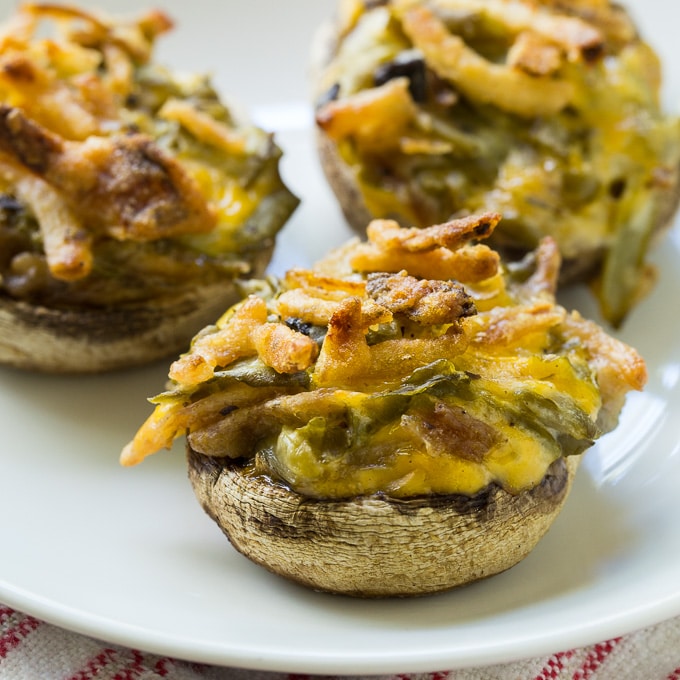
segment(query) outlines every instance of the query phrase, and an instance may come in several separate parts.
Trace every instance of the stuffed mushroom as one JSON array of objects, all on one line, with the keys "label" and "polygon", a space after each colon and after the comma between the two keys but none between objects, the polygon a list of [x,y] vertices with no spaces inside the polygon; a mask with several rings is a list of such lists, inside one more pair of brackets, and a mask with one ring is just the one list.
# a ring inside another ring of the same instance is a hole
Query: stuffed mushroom
[{"label": "stuffed mushroom", "polygon": [[45,371],[95,372],[128,366],[178,354],[197,331],[238,299],[235,280],[264,274],[278,232],[298,204],[279,175],[280,152],[270,133],[237,119],[204,76],[180,75],[153,62],[155,39],[172,28],[172,21],[160,11],[149,11],[134,19],[115,18],[93,11],[49,3],[24,3],[0,29],[0,362]]},{"label": "stuffed mushroom", "polygon": [[314,56],[317,127],[321,160],[327,176],[350,223],[361,231],[372,217],[393,218],[408,226],[423,226],[482,210],[500,211],[504,218],[492,242],[509,254],[532,250],[546,234],[555,238],[564,258],[562,281],[588,281],[596,292],[604,318],[616,327],[654,283],[654,270],[645,260],[651,241],[671,223],[677,205],[680,130],[678,118],[663,113],[659,99],[661,72],[658,57],[640,35],[631,17],[620,5],[606,0],[390,0],[383,2],[352,1],[340,3],[335,23],[320,30]]},{"label": "stuffed mushroom", "polygon": [[499,573],[525,558],[549,528],[566,499],[582,453],[616,424],[627,391],[643,388],[646,366],[636,351],[605,333],[598,325],[554,303],[561,256],[553,239],[545,237],[536,250],[518,262],[503,264],[497,253],[479,241],[490,237],[501,216],[487,213],[424,228],[402,228],[392,220],[375,220],[368,225],[368,241],[352,240],[309,269],[292,269],[281,278],[252,282],[250,294],[195,337],[189,349],[170,366],[168,389],[151,400],[156,407],[120,456],[123,465],[134,465],[186,435],[189,476],[199,502],[240,552],[267,569],[315,589],[363,597],[410,596],[445,590]]}]

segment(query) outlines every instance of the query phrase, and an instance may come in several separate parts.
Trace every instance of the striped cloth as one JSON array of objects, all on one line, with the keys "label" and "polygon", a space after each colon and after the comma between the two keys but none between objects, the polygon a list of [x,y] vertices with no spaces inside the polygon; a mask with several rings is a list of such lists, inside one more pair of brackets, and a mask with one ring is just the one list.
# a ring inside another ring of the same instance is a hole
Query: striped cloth
[{"label": "striped cloth", "polygon": [[[7,680],[192,680],[315,680],[315,676],[221,668],[189,663],[108,644],[63,630],[0,604],[0,680]],[[374,676],[372,680],[680,680],[680,617],[624,636],[587,647],[514,663],[475,669],[383,676]],[[332,676],[337,680],[353,680],[345,676]]]}]

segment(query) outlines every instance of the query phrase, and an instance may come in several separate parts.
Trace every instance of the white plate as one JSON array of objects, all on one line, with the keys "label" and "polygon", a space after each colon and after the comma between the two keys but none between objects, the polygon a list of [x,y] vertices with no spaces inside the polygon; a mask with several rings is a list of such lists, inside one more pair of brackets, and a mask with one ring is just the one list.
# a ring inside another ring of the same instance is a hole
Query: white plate
[{"label": "white plate", "polygon": [[[1,451],[0,456],[0,601],[67,628],[121,644],[198,661],[269,670],[327,673],[383,673],[438,670],[512,660],[600,641],[680,613],[680,319],[676,294],[680,287],[680,231],[676,228],[655,255],[662,276],[654,294],[632,315],[621,336],[638,347],[648,360],[651,377],[646,391],[630,399],[618,430],[589,452],[566,510],[532,556],[500,577],[448,594],[409,601],[359,601],[309,592],[271,575],[237,555],[195,502],[186,478],[181,448],[129,470],[118,467],[118,453],[150,410],[144,399],[163,386],[167,364],[103,377],[50,377],[0,370]],[[178,19],[178,29],[164,46],[167,61],[200,71],[211,65],[221,88],[254,108],[260,120],[282,130],[286,177],[305,202],[282,237],[274,268],[306,263],[348,235],[313,157],[304,104],[306,46],[316,23],[330,11],[331,0],[299,0],[295,3],[179,1],[164,3]],[[680,9],[662,0],[646,0],[640,18],[671,69]],[[678,90],[674,73],[667,73],[669,102]],[[109,0],[110,7],[131,8],[138,2]],[[572,298],[591,310],[586,296]],[[5,15],[10,3],[0,3]]]}]

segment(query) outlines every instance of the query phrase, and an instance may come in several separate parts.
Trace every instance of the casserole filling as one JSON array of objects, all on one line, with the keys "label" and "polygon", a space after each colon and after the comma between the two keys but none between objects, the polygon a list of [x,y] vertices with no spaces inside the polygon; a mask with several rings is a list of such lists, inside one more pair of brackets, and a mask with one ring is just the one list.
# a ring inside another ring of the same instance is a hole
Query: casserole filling
[{"label": "casserole filling", "polygon": [[15,299],[60,308],[110,305],[143,301],[174,294],[184,288],[248,274],[255,254],[272,246],[275,236],[299,202],[284,185],[279,174],[280,151],[269,133],[237,119],[219,98],[206,77],[177,74],[152,62],[155,39],[173,26],[163,13],[153,10],[135,20],[119,20],[67,6],[26,3],[0,30],[0,292]]},{"label": "casserole filling", "polygon": [[536,251],[517,264],[504,265],[496,253],[477,241],[491,235],[500,215],[488,213],[422,229],[401,227],[387,219],[370,223],[367,242],[351,241],[308,270],[292,269],[282,279],[251,282],[249,296],[196,336],[188,352],[170,366],[168,390],[152,399],[155,409],[122,454],[121,463],[132,466],[186,434],[191,448],[206,455],[242,460],[249,475],[268,475],[306,497],[339,499],[381,493],[399,498],[435,494],[474,494],[493,483],[514,494],[539,485],[551,464],[561,456],[581,454],[600,434],[614,427],[627,390],[641,388],[647,378],[644,364],[635,351],[604,333],[598,326],[555,304],[554,293],[560,261],[555,241],[546,237]]},{"label": "casserole filling", "polygon": [[680,156],[678,119],[663,115],[659,105],[660,67],[656,54],[639,36],[629,16],[616,4],[591,0],[535,3],[527,0],[451,0],[367,2],[356,0],[341,4],[338,39],[332,57],[322,73],[316,122],[333,143],[352,175],[372,216],[395,218],[407,225],[424,226],[485,209],[500,212],[504,220],[494,236],[495,245],[524,251],[533,249],[544,235],[554,236],[566,261],[605,259],[594,283],[604,316],[616,326],[652,283],[654,275],[644,261],[653,229],[671,217]]}]

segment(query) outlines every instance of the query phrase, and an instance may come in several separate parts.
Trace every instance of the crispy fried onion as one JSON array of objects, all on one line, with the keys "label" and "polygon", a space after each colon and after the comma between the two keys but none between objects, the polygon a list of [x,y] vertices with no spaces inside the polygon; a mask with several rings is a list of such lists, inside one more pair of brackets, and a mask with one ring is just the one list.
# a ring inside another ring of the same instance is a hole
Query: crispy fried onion
[{"label": "crispy fried onion", "polygon": [[[528,118],[556,114],[575,100],[575,87],[563,73],[565,62],[592,61],[603,53],[611,33],[624,40],[632,38],[616,20],[616,11],[607,3],[553,3],[553,7],[526,0],[436,0],[426,3],[409,0],[393,0],[389,10],[401,23],[404,33],[434,73],[472,101],[495,106],[509,113]],[[417,132],[427,122],[427,114],[419,110],[411,97],[408,78],[398,77],[377,86],[355,92],[351,89],[320,106],[316,114],[317,125],[335,142],[351,137],[363,150],[377,152],[398,149],[405,153],[447,153],[449,146],[440,142],[436,148],[426,144]],[[510,46],[503,61],[490,61],[465,42],[464,36],[450,32],[444,17],[452,13],[457,16],[484,17],[507,36]],[[337,83],[345,90],[342,79],[338,76]],[[355,59],[362,59],[358,50]],[[384,12],[382,7],[372,13]]]},{"label": "crispy fried onion", "polygon": [[[253,387],[243,383],[237,383],[228,391],[217,391],[199,400],[184,403],[177,400],[158,402],[152,418],[148,419],[136,434],[134,440],[125,447],[121,455],[121,464],[126,465],[134,465],[140,462],[148,455],[163,448],[170,448],[175,440],[187,431],[208,430],[216,423],[226,421],[225,415],[230,414],[230,422],[236,413],[249,415],[252,419],[255,410],[261,409],[261,403],[291,391],[284,387]],[[230,455],[228,451],[221,455]]]},{"label": "crispy fried onion", "polygon": [[243,155],[249,152],[265,151],[265,145],[269,143],[269,138],[265,135],[260,135],[254,128],[251,135],[246,134],[245,130],[230,126],[197,109],[195,105],[189,101],[172,98],[165,103],[158,113],[159,117],[179,123],[197,139],[210,146],[220,149],[228,154]]},{"label": "crispy fried onion", "polygon": [[256,356],[280,373],[293,373],[308,368],[319,353],[315,342],[305,335],[284,325],[267,322],[267,306],[264,299],[251,295],[223,320],[218,323],[216,331],[198,336],[193,343],[190,351],[172,364],[169,375],[171,379],[183,384],[196,384],[211,378],[216,367],[225,366],[241,358]]},{"label": "crispy fried onion", "polygon": [[[96,134],[116,110],[111,98],[112,94],[124,97],[131,91],[133,65],[148,63],[156,37],[172,28],[172,21],[158,9],[147,12],[136,21],[122,22],[75,7],[46,3],[23,3],[0,31],[0,89],[3,101],[23,108],[28,116],[40,124],[69,139],[83,139],[90,134]],[[57,33],[55,38],[40,38],[44,18],[53,20]]]},{"label": "crispy fried onion", "polygon": [[507,65],[519,69],[531,75],[538,76],[547,76],[557,72],[563,63],[560,48],[532,32],[526,31],[519,35],[508,52],[507,57]]},{"label": "crispy fried onion", "polygon": [[367,229],[368,242],[358,245],[352,252],[351,267],[358,272],[398,272],[404,269],[414,276],[431,279],[454,280],[464,283],[480,282],[497,274],[500,259],[498,253],[482,244],[466,244],[471,239],[487,238],[501,219],[498,213],[484,213],[480,215],[455,220],[425,229],[401,229],[394,220],[372,220]]},{"label": "crispy fried onion", "polygon": [[407,375],[418,367],[434,361],[443,356],[455,356],[464,352],[467,346],[467,337],[459,324],[452,324],[444,334],[434,338],[400,338],[387,340],[370,346],[366,338],[366,327],[361,311],[361,301],[356,298],[347,298],[339,307],[329,321],[328,330],[316,363],[313,378],[315,387],[337,386],[351,389],[364,388],[381,381],[392,381],[397,377]]},{"label": "crispy fried onion", "polygon": [[[350,364],[356,369],[356,375],[371,380],[394,371],[401,375],[411,365],[404,357],[410,355],[417,364],[425,354],[435,356],[442,351],[458,353],[464,344],[459,321],[475,313],[474,304],[459,281],[486,279],[497,274],[498,255],[484,246],[467,246],[470,238],[485,238],[491,234],[500,217],[492,212],[418,230],[401,228],[395,223],[383,220],[372,222],[368,230],[368,244],[354,244],[351,266],[368,274],[364,281],[351,273],[346,277],[328,275],[321,271],[293,269],[283,279],[281,293],[269,304],[262,298],[252,295],[217,323],[214,329],[196,337],[190,350],[171,365],[170,378],[181,384],[196,384],[209,379],[216,368],[246,357],[259,356],[264,363],[281,373],[292,373],[307,369],[316,361],[315,373],[322,384],[347,371]],[[365,337],[369,328],[390,323],[396,315],[425,326],[449,325],[438,339],[397,339],[369,347]],[[281,322],[288,319],[329,328],[320,352],[310,337]],[[381,269],[364,266],[371,261],[390,266]],[[429,261],[413,268],[412,263],[429,256]],[[274,323],[267,320],[272,312],[279,320]],[[358,260],[364,267],[354,267]]]},{"label": "crispy fried onion", "polygon": [[553,115],[565,108],[574,99],[574,87],[569,81],[556,78],[538,78],[506,65],[489,62],[466,44],[461,37],[450,33],[444,22],[432,11],[426,7],[414,7],[404,10],[402,18],[403,29],[416,47],[421,50],[430,68],[440,77],[449,81],[471,100],[495,106],[507,112],[525,117]]},{"label": "crispy fried onion", "polygon": [[579,17],[601,32],[610,48],[617,49],[637,39],[638,35],[636,27],[631,18],[621,4],[607,0],[543,0],[542,4],[546,7],[552,7],[555,11],[570,15]]},{"label": "crispy fried onion", "polygon": [[449,281],[435,281],[416,279],[403,270],[395,275],[384,273],[373,273],[368,276],[366,291],[378,304],[388,309],[394,314],[401,314],[410,320],[419,323],[430,325],[449,323],[460,318],[473,315],[476,311],[473,300],[460,283]]},{"label": "crispy fried onion", "polygon": [[[460,11],[486,15],[491,20],[503,27],[508,33],[523,36],[529,33],[542,39],[541,44],[551,44],[561,47],[569,57],[575,60],[584,56],[591,58],[603,48],[604,37],[597,27],[577,16],[571,16],[548,10],[539,3],[516,0],[435,0],[434,6],[439,9]],[[401,0],[401,4],[409,3]]]},{"label": "crispy fried onion", "polygon": [[60,195],[46,182],[22,166],[9,160],[5,154],[0,153],[0,176],[4,182],[13,186],[18,199],[31,208],[40,225],[48,265],[54,277],[64,280],[74,280],[86,275],[92,270],[91,236]]},{"label": "crispy fried onion", "polygon": [[[563,322],[566,314],[564,309],[548,301],[538,301],[538,302],[515,307],[498,307],[486,312],[484,320],[480,319],[479,323],[471,322],[468,326],[468,330],[472,333],[471,342],[478,347],[514,348],[523,343],[527,343],[527,336],[538,334],[544,335],[552,328]],[[480,331],[475,332],[477,325]]]},{"label": "crispy fried onion", "polygon": [[488,238],[502,217],[494,211],[453,220],[439,225],[435,225],[426,229],[412,228],[402,229],[395,222],[388,220],[373,220],[368,227],[368,236],[370,241],[387,250],[404,251],[410,253],[420,253],[434,250],[441,247],[453,250],[461,247],[471,240]]},{"label": "crispy fried onion", "polygon": [[575,311],[565,317],[564,328],[564,335],[582,345],[590,355],[590,362],[596,374],[598,384],[602,394],[603,407],[598,417],[598,424],[606,431],[613,428],[616,424],[627,390],[641,390],[648,378],[645,362],[634,349],[617,339],[609,335],[593,321],[584,318]]},{"label": "crispy fried onion", "polygon": [[[46,253],[52,274],[57,278],[73,279],[88,275],[91,268],[79,262],[74,266],[64,256],[73,240],[72,235],[82,233],[85,225],[89,231],[103,233],[118,239],[148,240],[182,234],[208,231],[215,225],[215,216],[196,183],[184,170],[180,163],[164,152],[146,134],[116,135],[109,137],[91,136],[82,142],[65,140],[26,117],[20,109],[0,105],[0,157],[28,182],[29,174],[34,178],[34,185],[41,183],[50,187],[44,199],[39,192],[24,192],[24,197],[38,219],[43,234]],[[61,207],[45,225],[40,219],[46,215],[44,204],[46,200]],[[89,239],[78,238],[83,249],[88,247]]]},{"label": "crispy fried onion", "polygon": [[112,43],[123,49],[139,63],[145,63],[150,59],[153,42],[157,36],[173,28],[173,23],[167,15],[160,10],[150,9],[135,22],[119,22],[101,12],[90,11],[74,6],[45,2],[27,3],[20,5],[19,12],[28,14],[35,20],[50,18],[57,21],[64,38],[85,46],[98,46],[104,43]]},{"label": "crispy fried onion", "polygon": [[392,318],[390,311],[374,302],[371,298],[365,297],[366,281],[352,280],[322,274],[314,271],[294,269],[287,272],[284,278],[284,290],[273,303],[274,309],[281,318],[295,318],[319,326],[326,326],[342,301],[351,296],[361,299],[363,317],[366,326],[390,322]]},{"label": "crispy fried onion", "polygon": [[417,118],[418,110],[409,93],[409,80],[403,77],[394,79],[378,87],[361,91],[351,96],[338,100],[334,100],[319,108],[316,114],[316,123],[331,139],[338,141],[352,135],[363,148],[378,150],[398,146],[408,127]]}]

